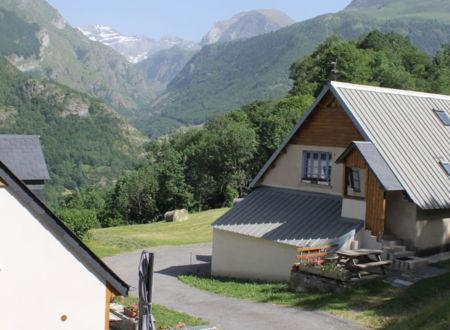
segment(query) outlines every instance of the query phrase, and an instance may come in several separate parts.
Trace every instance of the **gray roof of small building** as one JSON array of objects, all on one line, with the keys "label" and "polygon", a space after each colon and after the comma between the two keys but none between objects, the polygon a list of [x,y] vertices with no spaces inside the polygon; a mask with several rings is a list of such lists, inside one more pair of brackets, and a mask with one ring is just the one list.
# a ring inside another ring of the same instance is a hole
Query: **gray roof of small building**
[{"label": "gray roof of small building", "polygon": [[35,135],[0,135],[0,160],[9,168],[22,180],[48,180],[50,179],[40,142],[39,136]]},{"label": "gray roof of small building", "polygon": [[345,242],[353,233],[364,225],[360,220],[341,218],[342,200],[339,196],[308,192],[292,189],[278,188],[262,186],[256,189],[211,225],[215,228],[253,237],[265,239],[296,246],[317,245],[333,242],[339,243],[339,241]]},{"label": "gray roof of small building", "polygon": [[376,148],[371,142],[363,141],[354,141],[338,158],[335,163],[342,163],[351,151],[358,150],[362,157],[365,161],[367,165],[372,171],[385,191],[400,191],[404,189],[380,154]]},{"label": "gray roof of small building", "polygon": [[305,121],[314,110],[319,102],[329,91],[333,93],[365,140],[372,142],[396,178],[414,203],[422,209],[450,209],[450,181],[439,161],[450,161],[450,126],[445,126],[436,114],[434,110],[443,110],[450,117],[450,96],[345,83],[337,82],[331,82],[324,89],[309,109],[296,124],[293,129],[251,182],[250,187],[254,187]]},{"label": "gray roof of small building", "polygon": [[115,290],[117,294],[123,295],[127,295],[130,287],[99,258],[58,218],[36,195],[32,193],[25,183],[20,179],[0,160],[0,177],[5,183],[7,188],[22,204],[26,208],[47,226],[48,230],[64,244],[71,252],[77,256],[78,260],[91,269],[99,276],[103,279]]}]

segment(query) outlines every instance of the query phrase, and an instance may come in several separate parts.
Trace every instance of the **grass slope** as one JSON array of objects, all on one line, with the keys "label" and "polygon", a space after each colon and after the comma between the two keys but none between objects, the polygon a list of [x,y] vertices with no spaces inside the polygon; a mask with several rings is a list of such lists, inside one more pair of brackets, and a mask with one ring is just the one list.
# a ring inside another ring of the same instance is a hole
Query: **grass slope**
[{"label": "grass slope", "polygon": [[178,245],[208,242],[212,241],[212,231],[209,224],[226,212],[228,208],[223,208],[191,214],[188,221],[172,223],[161,222],[139,225],[132,225],[90,230],[90,238],[84,242],[101,258],[129,251],[152,247],[167,245]]},{"label": "grass slope", "polygon": [[[226,296],[253,300],[259,302],[268,302],[283,305],[297,306],[312,310],[322,310],[359,323],[372,328],[398,329],[450,329],[450,272],[442,275],[420,281],[409,287],[403,289],[393,288],[381,281],[373,282],[344,294],[324,293],[301,293],[290,291],[287,283],[255,282],[225,278],[190,275],[179,276],[182,281],[194,287]],[[450,270],[450,262],[442,263],[440,266]]]}]

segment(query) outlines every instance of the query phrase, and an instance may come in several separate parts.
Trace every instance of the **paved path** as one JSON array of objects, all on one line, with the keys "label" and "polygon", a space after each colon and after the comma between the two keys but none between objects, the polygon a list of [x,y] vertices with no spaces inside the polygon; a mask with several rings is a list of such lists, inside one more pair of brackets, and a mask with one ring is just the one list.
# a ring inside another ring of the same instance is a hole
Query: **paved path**
[{"label": "paved path", "polygon": [[[253,329],[266,330],[318,329],[322,330],[335,329],[363,329],[350,322],[320,311],[310,311],[297,308],[277,306],[269,303],[260,303],[239,299],[226,297],[193,288],[183,283],[177,279],[177,275],[186,272],[208,272],[210,268],[211,252],[211,243],[180,246],[169,246],[147,249],[155,253],[154,302],[174,309],[183,312],[200,317],[206,320],[222,329],[229,330]],[[135,251],[103,259],[115,272],[131,285],[137,288],[138,278],[137,272],[140,255],[140,251]],[[137,295],[137,290],[130,293]]]}]

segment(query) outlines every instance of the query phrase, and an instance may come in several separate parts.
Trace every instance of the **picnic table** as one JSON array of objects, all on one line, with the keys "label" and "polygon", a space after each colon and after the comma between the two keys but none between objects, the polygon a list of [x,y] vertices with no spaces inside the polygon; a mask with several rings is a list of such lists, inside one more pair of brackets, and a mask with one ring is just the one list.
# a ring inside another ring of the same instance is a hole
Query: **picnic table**
[{"label": "picnic table", "polygon": [[383,274],[387,274],[385,272],[384,266],[389,265],[392,261],[383,261],[380,256],[383,254],[383,250],[367,249],[359,249],[357,250],[345,250],[337,252],[338,259],[337,262],[343,265],[348,269],[356,272],[359,278],[366,274],[369,269],[377,269],[381,270]]}]

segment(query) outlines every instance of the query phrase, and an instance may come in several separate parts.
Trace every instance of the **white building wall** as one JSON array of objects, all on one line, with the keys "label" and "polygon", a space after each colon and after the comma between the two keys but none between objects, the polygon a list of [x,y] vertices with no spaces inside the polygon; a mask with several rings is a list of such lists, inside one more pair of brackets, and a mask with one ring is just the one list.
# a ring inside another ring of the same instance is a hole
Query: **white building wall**
[{"label": "white building wall", "polygon": [[365,220],[366,210],[366,204],[365,200],[359,200],[347,198],[344,198],[343,200],[341,216],[345,218],[350,218],[354,219]]},{"label": "white building wall", "polygon": [[[65,330],[105,330],[105,317],[106,291],[105,284],[91,272],[46,228],[5,188],[0,188],[0,321],[0,329],[9,330],[28,330],[32,329]],[[66,321],[60,320],[63,315],[68,316]]]},{"label": "white building wall", "polygon": [[408,246],[409,249],[414,249],[416,244],[416,227],[417,209],[415,204],[404,199],[401,192],[387,192],[386,198],[385,232],[394,234],[397,237],[402,240],[404,244]]},{"label": "white building wall", "polygon": [[213,230],[212,265],[212,274],[215,276],[221,276],[259,280],[276,281],[289,281],[291,266],[296,260],[297,251],[295,246],[283,244],[268,240],[255,238],[214,228]]},{"label": "white building wall", "polygon": [[425,250],[434,249],[438,250],[450,245],[450,209],[423,211],[419,209],[417,211],[417,219],[415,228],[416,230],[416,237],[415,248],[418,250]]},{"label": "white building wall", "polygon": [[[269,186],[294,188],[306,191],[332,194],[337,195],[342,195],[343,189],[343,179],[344,165],[335,163],[336,159],[341,155],[345,148],[331,147],[326,147],[299,145],[289,144],[286,148],[286,153],[282,153],[274,163],[275,167],[269,168],[263,177],[261,184]],[[331,164],[331,182],[329,186],[325,186],[316,184],[302,183],[301,179],[303,171],[303,151],[313,151],[332,152]]]}]

